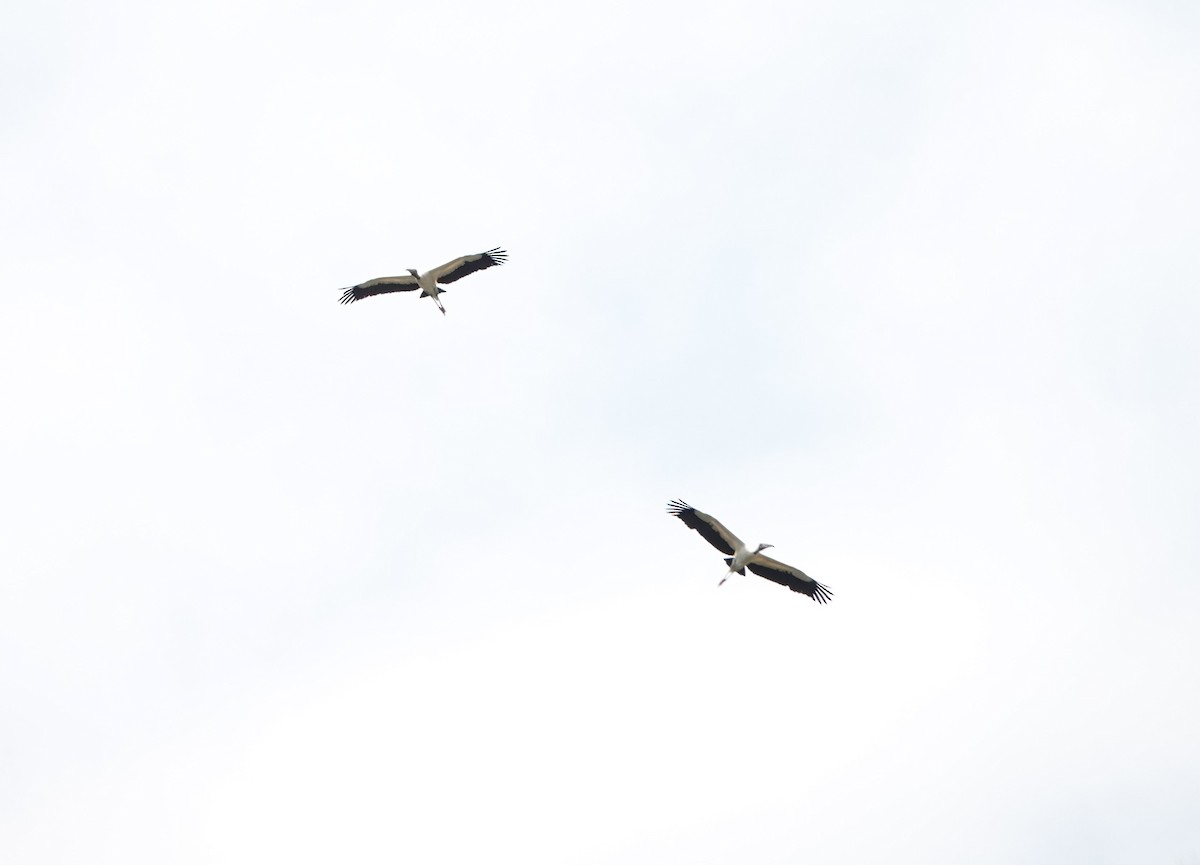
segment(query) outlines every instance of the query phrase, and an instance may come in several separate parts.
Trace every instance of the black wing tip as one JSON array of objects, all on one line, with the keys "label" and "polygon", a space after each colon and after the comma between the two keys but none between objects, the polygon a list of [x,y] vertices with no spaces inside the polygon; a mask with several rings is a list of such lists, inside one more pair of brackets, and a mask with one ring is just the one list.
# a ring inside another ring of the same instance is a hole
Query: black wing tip
[{"label": "black wing tip", "polygon": [[508,254],[502,247],[497,247],[482,253],[495,265],[500,265],[506,262]]},{"label": "black wing tip", "polygon": [[673,500],[668,503],[667,512],[672,515],[679,516],[685,512],[690,511],[694,511],[695,509],[681,500]]},{"label": "black wing tip", "polygon": [[351,303],[359,299],[355,292],[355,288],[351,287],[344,290],[339,302],[343,304]]},{"label": "black wing tip", "polygon": [[814,581],[814,589],[810,592],[806,592],[816,602],[822,604],[828,603],[832,598],[833,593],[825,586]]}]

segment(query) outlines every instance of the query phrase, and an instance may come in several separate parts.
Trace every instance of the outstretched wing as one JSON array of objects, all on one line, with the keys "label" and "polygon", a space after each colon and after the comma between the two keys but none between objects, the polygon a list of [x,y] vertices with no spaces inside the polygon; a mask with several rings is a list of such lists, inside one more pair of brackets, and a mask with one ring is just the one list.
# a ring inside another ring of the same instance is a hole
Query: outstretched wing
[{"label": "outstretched wing", "polygon": [[755,574],[787,587],[793,591],[808,595],[819,603],[827,603],[833,594],[823,585],[817,582],[801,571],[764,555],[757,554],[747,564],[747,568]]},{"label": "outstretched wing", "polygon": [[728,555],[734,555],[737,548],[742,547],[742,543],[737,537],[718,521],[709,515],[701,512],[681,501],[675,500],[668,504],[668,513],[677,516],[690,528],[695,530],[719,551]]},{"label": "outstretched wing", "polygon": [[419,286],[417,278],[411,275],[384,277],[373,279],[352,287],[345,289],[340,301],[344,304],[353,302],[370,296],[387,293],[416,290]]},{"label": "outstretched wing", "polygon": [[427,274],[434,276],[436,282],[440,284],[450,284],[474,272],[505,263],[508,254],[500,248],[495,248],[486,252],[461,257],[433,269]]}]

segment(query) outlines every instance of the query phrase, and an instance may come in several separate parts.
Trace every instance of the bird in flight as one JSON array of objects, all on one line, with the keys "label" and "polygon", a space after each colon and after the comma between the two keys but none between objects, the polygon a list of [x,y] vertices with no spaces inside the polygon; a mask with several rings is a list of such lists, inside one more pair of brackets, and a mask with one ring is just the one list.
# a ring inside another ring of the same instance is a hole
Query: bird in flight
[{"label": "bird in flight", "polygon": [[452,283],[474,272],[505,263],[508,254],[499,247],[484,252],[460,257],[421,274],[415,269],[408,269],[408,275],[376,278],[345,289],[339,302],[345,304],[378,294],[421,289],[421,297],[431,297],[444,315],[445,309],[438,295],[446,292],[438,286]]},{"label": "bird in flight", "polygon": [[678,517],[688,527],[695,530],[713,546],[728,556],[724,561],[730,569],[717,585],[723,584],[728,577],[735,573],[745,575],[746,568],[757,575],[809,596],[819,603],[828,603],[832,594],[825,586],[817,582],[800,570],[763,555],[762,551],[774,545],[762,543],[752,550],[716,519],[677,499],[668,504],[668,513]]}]

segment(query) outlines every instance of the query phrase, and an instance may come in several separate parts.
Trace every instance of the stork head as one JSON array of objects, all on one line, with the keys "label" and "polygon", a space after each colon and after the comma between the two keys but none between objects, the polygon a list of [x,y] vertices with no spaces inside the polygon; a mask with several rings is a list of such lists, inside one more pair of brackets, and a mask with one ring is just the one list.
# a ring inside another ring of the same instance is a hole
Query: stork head
[{"label": "stork head", "polygon": [[407,271],[410,274],[414,277],[419,277],[419,273],[416,269],[408,268]]},{"label": "stork head", "polygon": [[772,546],[774,545],[765,543],[760,543],[756,549],[755,553],[761,553],[763,550],[774,547]]}]

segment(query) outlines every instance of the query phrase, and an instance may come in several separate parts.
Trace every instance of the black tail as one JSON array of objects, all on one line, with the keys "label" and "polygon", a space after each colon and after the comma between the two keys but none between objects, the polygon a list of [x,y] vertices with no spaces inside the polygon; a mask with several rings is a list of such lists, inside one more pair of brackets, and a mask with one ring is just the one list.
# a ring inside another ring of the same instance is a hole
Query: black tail
[{"label": "black tail", "polygon": [[[727,566],[731,566],[733,562],[733,558],[725,558],[724,560]],[[745,568],[740,569],[736,572],[745,577],[746,573]]]}]

